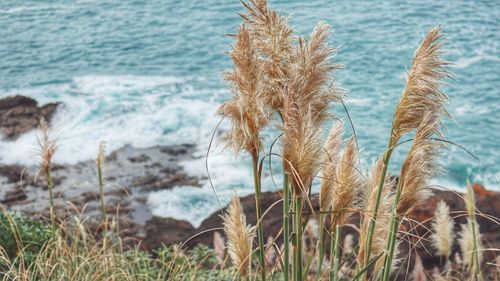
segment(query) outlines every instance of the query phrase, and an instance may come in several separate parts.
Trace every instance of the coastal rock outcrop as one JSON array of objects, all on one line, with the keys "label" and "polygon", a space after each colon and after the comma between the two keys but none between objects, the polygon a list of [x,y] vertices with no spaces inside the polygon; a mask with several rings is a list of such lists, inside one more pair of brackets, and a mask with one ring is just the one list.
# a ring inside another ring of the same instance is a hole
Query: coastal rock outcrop
[{"label": "coastal rock outcrop", "polygon": [[5,138],[9,140],[15,140],[22,134],[34,129],[38,126],[40,118],[43,117],[49,122],[52,118],[56,110],[60,103],[50,103],[42,106],[38,106],[38,102],[31,98],[19,95],[0,99],[0,134]]},{"label": "coastal rock outcrop", "polygon": [[[105,193],[106,210],[107,214],[117,214],[123,236],[137,241],[143,239],[147,235],[157,234],[164,229],[165,223],[155,220],[147,203],[148,197],[151,192],[175,187],[190,186],[200,186],[200,178],[189,174],[181,165],[181,161],[191,159],[195,146],[188,144],[160,146],[146,148],[137,148],[126,146],[111,153],[104,161]],[[69,213],[75,213],[85,217],[92,228],[93,222],[98,226],[101,215],[99,205],[100,195],[95,160],[89,160],[71,165],[62,165],[54,164],[51,172],[54,186],[56,212],[62,217]],[[48,219],[48,194],[45,180],[36,167],[26,167],[19,165],[0,165],[0,181],[2,185],[0,192],[0,203],[10,210],[36,218]],[[190,232],[194,229],[187,221],[184,228],[179,228],[177,236],[167,235],[158,237],[159,243],[165,241],[180,243],[181,234]],[[154,227],[145,229],[146,222],[150,220],[149,226],[157,224],[159,230],[155,232]]]}]

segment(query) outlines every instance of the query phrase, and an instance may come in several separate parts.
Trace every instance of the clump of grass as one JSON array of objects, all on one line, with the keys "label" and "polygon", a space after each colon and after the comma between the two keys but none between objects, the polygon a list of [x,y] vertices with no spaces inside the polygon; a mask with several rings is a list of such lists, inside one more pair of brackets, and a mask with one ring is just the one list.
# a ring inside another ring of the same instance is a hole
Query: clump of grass
[{"label": "clump of grass", "polygon": [[[266,0],[243,2],[246,12],[241,15],[244,22],[240,31],[248,31],[245,35],[247,62],[247,69],[252,69],[254,75],[245,80],[232,78],[231,81],[253,81],[253,88],[245,92],[238,86],[232,99],[225,103],[222,108],[230,104],[238,110],[221,113],[232,121],[231,135],[244,135],[238,131],[247,132],[248,143],[254,143],[249,150],[254,163],[254,175],[258,176],[256,193],[260,193],[260,173],[255,172],[258,161],[258,151],[263,145],[258,132],[273,121],[272,112],[278,113],[280,123],[284,177],[283,194],[283,213],[284,277],[288,279],[290,255],[287,247],[292,241],[293,254],[291,269],[293,280],[303,280],[307,275],[308,266],[303,264],[303,233],[306,222],[303,218],[304,207],[310,205],[309,196],[313,180],[320,169],[322,177],[319,199],[320,204],[319,221],[320,228],[317,251],[318,261],[317,279],[322,278],[325,236],[324,223],[329,215],[330,255],[329,279],[338,280],[339,264],[340,229],[357,209],[364,209],[360,229],[360,245],[357,256],[358,264],[356,278],[365,279],[371,275],[387,280],[395,267],[397,253],[399,222],[418,204],[430,195],[426,188],[428,180],[441,171],[436,162],[443,144],[433,138],[441,136],[441,119],[448,114],[444,106],[448,98],[442,91],[443,79],[451,77],[445,68],[449,63],[443,60],[441,27],[432,28],[416,50],[406,81],[406,86],[396,107],[387,149],[372,170],[367,181],[358,164],[358,147],[354,138],[350,138],[341,155],[342,129],[340,121],[333,126],[325,144],[322,135],[324,123],[333,117],[328,107],[334,102],[340,102],[344,97],[343,91],[332,82],[334,73],[341,68],[339,64],[330,62],[337,49],[328,46],[329,25],[320,22],[308,38],[294,35],[294,30],[288,26],[287,19],[269,8]],[[406,160],[403,164],[396,190],[391,190],[395,182],[386,176],[390,159],[401,138],[412,132],[416,134]],[[253,122],[253,127],[242,121],[248,115],[250,120],[259,120],[260,115],[265,122]],[[241,69],[240,61],[233,59],[238,43],[231,53],[236,69]],[[244,146],[241,141],[236,143],[236,152]],[[290,213],[293,217],[292,229],[289,224]],[[253,102],[239,98],[242,94]],[[258,209],[258,226],[262,218]],[[259,248],[264,243],[259,239]]]}]

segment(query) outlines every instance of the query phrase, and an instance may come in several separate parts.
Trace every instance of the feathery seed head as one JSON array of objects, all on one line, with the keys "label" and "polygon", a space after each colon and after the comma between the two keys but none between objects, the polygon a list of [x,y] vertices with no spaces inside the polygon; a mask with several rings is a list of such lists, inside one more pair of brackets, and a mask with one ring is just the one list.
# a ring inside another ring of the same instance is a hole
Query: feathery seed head
[{"label": "feathery seed head", "polygon": [[467,181],[465,199],[466,210],[469,217],[475,217],[475,196],[474,191],[472,185],[468,182]]},{"label": "feathery seed head", "polygon": [[290,65],[293,55],[293,46],[292,41],[293,29],[288,26],[288,19],[268,8],[267,1],[251,0],[248,2],[241,1],[248,12],[241,15],[244,21],[248,26],[250,31],[254,37],[256,47],[259,51],[261,55],[260,59],[263,63],[265,72],[267,76],[267,82],[263,94],[269,105],[280,113],[283,105],[283,90],[289,78],[290,72]]},{"label": "feathery seed head", "polygon": [[[462,261],[466,268],[470,268],[475,265],[474,258],[477,253],[479,263],[482,261],[482,246],[481,237],[477,223],[473,223],[471,219],[467,217],[467,223],[461,225],[461,230],[459,234],[458,242],[462,253],[463,259]],[[475,242],[477,246],[477,251],[474,250],[474,246]]]},{"label": "feathery seed head", "polygon": [[397,211],[399,215],[407,214],[416,205],[430,196],[430,192],[426,188],[429,179],[441,172],[441,168],[437,166],[437,158],[443,145],[436,141],[431,139],[432,135],[439,132],[441,121],[439,115],[435,112],[428,112],[417,129],[416,135],[411,148],[405,161],[401,169],[401,198],[399,202]]},{"label": "feathery seed head", "polygon": [[225,136],[223,140],[230,144],[236,153],[245,150],[253,156],[257,155],[261,147],[260,132],[268,123],[269,115],[266,103],[262,96],[263,79],[264,81],[262,65],[258,59],[258,54],[248,30],[245,25],[241,25],[237,36],[237,40],[230,54],[234,64],[234,70],[225,73],[225,80],[229,82],[233,88],[233,95],[231,99],[227,101],[219,108],[218,113],[232,121],[232,127],[230,132]]},{"label": "feathery seed head", "polygon": [[213,240],[213,244],[214,250],[216,254],[216,257],[219,263],[222,263],[224,259],[225,253],[225,241],[223,237],[219,232],[215,231],[214,234]]},{"label": "feathery seed head", "polygon": [[239,273],[243,276],[248,276],[251,264],[252,244],[255,234],[255,229],[246,224],[246,218],[243,212],[243,209],[240,201],[235,192],[232,197],[230,205],[228,207],[226,214],[222,217],[223,221],[224,231],[228,239],[227,246],[228,252],[233,264],[238,270]]},{"label": "feathery seed head", "polygon": [[[391,177],[386,176],[382,191],[378,214],[374,230],[373,239],[370,251],[370,258],[377,256],[384,251],[387,244],[389,233],[391,218],[390,214],[394,200],[394,195],[391,190],[395,183]],[[382,173],[383,165],[383,157],[379,157],[379,158],[372,168],[372,169],[368,178],[366,188],[363,195],[363,204],[365,212],[363,215],[359,239],[359,249],[357,259],[360,264],[364,263],[367,244],[367,240],[366,239],[369,228],[370,221],[374,214],[378,183]],[[378,269],[380,269],[383,263],[379,265]]]},{"label": "feathery seed head", "polygon": [[442,79],[452,76],[445,68],[449,63],[441,58],[443,52],[441,48],[443,44],[442,38],[441,27],[438,26],[430,30],[416,51],[413,60],[412,66],[407,76],[405,89],[399,101],[393,120],[391,142],[391,146],[394,146],[403,135],[418,127],[421,123],[427,112],[431,111],[435,112],[439,115],[448,115],[444,105],[448,99],[441,89]]},{"label": "feathery seed head", "polygon": [[102,167],[103,161],[104,163],[105,156],[106,142],[104,141],[102,141],[99,146],[97,156],[96,161],[99,167]]},{"label": "feathery seed head", "polygon": [[57,148],[56,141],[51,135],[50,129],[48,124],[43,117],[40,120],[39,128],[40,132],[37,137],[37,142],[39,147],[39,151],[41,159],[40,166],[40,170],[44,172],[47,175],[50,171],[51,164],[53,156]]},{"label": "feathery seed head", "polygon": [[335,88],[327,89],[325,85],[333,71],[340,67],[329,62],[334,50],[327,47],[328,25],[319,23],[316,27],[307,43],[301,39],[297,52],[297,57],[292,66],[291,77],[286,89],[282,115],[283,119],[283,156],[287,163],[285,170],[290,176],[292,186],[297,194],[307,191],[310,186],[313,178],[320,165],[321,159],[321,127],[324,121],[329,117],[328,108],[331,102],[340,98],[340,91]]},{"label": "feathery seed head", "polygon": [[341,121],[336,121],[332,127],[328,137],[325,144],[324,163],[325,163],[322,169],[322,177],[319,195],[320,197],[320,208],[322,211],[326,211],[330,208],[331,202],[331,193],[334,187],[336,179],[336,168],[339,163],[340,145],[341,147],[343,125]]},{"label": "feathery seed head", "polygon": [[358,152],[354,137],[351,137],[348,141],[344,150],[336,171],[336,177],[331,194],[332,221],[332,225],[341,225],[345,223],[352,213],[352,209],[354,209],[359,202],[358,198],[362,191],[363,183],[363,179],[360,170],[356,167],[358,162]]},{"label": "feathery seed head", "polygon": [[450,256],[451,252],[451,248],[453,244],[454,238],[454,233],[453,229],[454,225],[453,219],[450,217],[449,207],[443,200],[439,201],[435,210],[434,219],[432,224],[433,232],[431,235],[432,244],[437,251],[438,255],[444,256],[447,261]]}]

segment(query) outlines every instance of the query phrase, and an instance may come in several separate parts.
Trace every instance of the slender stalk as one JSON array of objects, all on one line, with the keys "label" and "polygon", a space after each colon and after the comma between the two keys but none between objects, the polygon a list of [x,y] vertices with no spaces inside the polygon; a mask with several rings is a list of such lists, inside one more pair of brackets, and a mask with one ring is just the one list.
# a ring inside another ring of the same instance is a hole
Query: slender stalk
[{"label": "slender stalk", "polygon": [[[381,177],[378,184],[377,189],[377,195],[375,204],[372,216],[370,219],[369,230],[368,228],[366,243],[365,254],[365,258],[364,262],[359,269],[360,270],[364,269],[369,264],[371,247],[373,239],[373,235],[377,218],[381,197],[382,192],[388,167],[391,155],[392,155],[393,149],[391,142],[389,142],[388,148],[384,154],[383,165],[381,173]],[[366,280],[367,270],[361,275],[361,280]]]},{"label": "slender stalk", "polygon": [[284,198],[283,205],[283,214],[284,236],[284,267],[283,272],[284,280],[287,281],[289,280],[289,242],[290,238],[289,236],[290,232],[289,217],[290,206],[289,205],[290,200],[289,187],[289,180],[288,175],[284,172],[283,185]]},{"label": "slender stalk", "polygon": [[473,238],[473,257],[475,265],[474,267],[475,271],[476,280],[478,281],[482,281],[483,279],[480,270],[480,265],[478,251],[477,241],[476,224],[476,219],[473,213],[471,216],[471,222]]},{"label": "slender stalk", "polygon": [[297,250],[296,259],[296,275],[297,281],[301,281],[303,279],[302,264],[302,223],[301,225],[302,219],[302,199],[301,195],[296,195],[295,214],[295,221],[296,221],[295,225],[296,229],[295,230],[296,234],[295,239],[296,237],[296,252]]},{"label": "slender stalk", "polygon": [[258,154],[254,154],[252,158],[253,162],[254,185],[255,189],[256,216],[258,232],[257,230],[258,237],[259,251],[259,259],[261,266],[261,275],[262,281],[266,281],[265,264],[264,239],[263,226],[261,219],[262,214],[260,198],[261,190],[259,174],[258,167]]},{"label": "slender stalk", "polygon": [[106,214],[104,199],[104,183],[102,169],[102,165],[99,161],[97,167],[98,171],[98,175],[100,194],[100,205],[102,213],[103,218],[103,222],[105,220]]},{"label": "slender stalk", "polygon": [[395,248],[396,244],[399,227],[399,218],[397,214],[397,207],[399,203],[401,195],[402,183],[405,179],[401,178],[398,183],[395,198],[394,204],[393,205],[391,217],[392,217],[390,229],[388,242],[387,249],[387,253],[385,257],[384,264],[382,280],[386,281],[390,279],[389,278],[394,257]]},{"label": "slender stalk", "polygon": [[340,241],[341,229],[340,225],[336,225],[335,228],[335,233],[331,240],[330,250],[330,262],[331,266],[330,271],[330,280],[333,281],[337,281],[338,279],[339,263],[340,265],[339,258],[339,247]]},{"label": "slender stalk", "polygon": [[50,213],[51,222],[53,229],[55,226],[55,216],[54,211],[53,194],[53,190],[52,192],[53,185],[51,175],[50,166],[47,170],[46,168],[47,183],[49,194]]},{"label": "slender stalk", "polygon": [[322,276],[322,267],[324,256],[324,244],[323,239],[324,241],[324,213],[323,215],[320,209],[319,220],[319,232],[318,249],[319,261],[318,270],[316,278],[317,281],[319,281],[321,276]]},{"label": "slender stalk", "polygon": [[297,241],[297,231],[296,233],[297,227],[297,221],[296,217],[297,209],[297,202],[295,199],[296,195],[294,194],[292,195],[293,199],[292,201],[293,217],[293,222],[292,226],[293,230],[293,241],[292,239],[293,247],[293,265],[292,263],[293,279],[294,281],[298,280],[298,276],[297,272],[298,264],[299,264],[297,259],[298,253],[297,246],[298,248]]}]

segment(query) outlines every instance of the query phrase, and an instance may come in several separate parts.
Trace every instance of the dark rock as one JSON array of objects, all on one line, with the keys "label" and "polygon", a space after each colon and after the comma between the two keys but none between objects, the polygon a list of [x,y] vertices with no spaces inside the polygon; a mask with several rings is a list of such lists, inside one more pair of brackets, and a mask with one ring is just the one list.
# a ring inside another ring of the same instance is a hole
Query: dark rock
[{"label": "dark rock", "polygon": [[52,118],[59,104],[60,103],[52,103],[39,107],[37,101],[31,98],[18,95],[16,96],[0,99],[0,132],[7,140],[13,140],[17,138],[22,134],[34,129],[38,126],[41,117],[45,118],[49,123]]},{"label": "dark rock", "polygon": [[180,145],[176,145],[165,147],[160,150],[163,154],[164,153],[175,156],[188,153],[188,151],[192,150],[194,146],[190,144],[184,144]]},{"label": "dark rock", "polygon": [[[414,208],[409,217],[412,222],[404,222],[401,227],[401,233],[408,233],[402,237],[403,242],[400,246],[400,255],[405,258],[418,254],[422,259],[425,268],[430,272],[435,266],[439,266],[441,261],[433,255],[434,251],[429,240],[431,225],[437,203],[443,199],[450,207],[450,212],[455,215],[455,233],[459,232],[461,224],[466,222],[465,207],[462,194],[456,192],[439,190],[433,190],[434,195],[421,204]],[[500,199],[500,192],[492,192],[475,183],[474,187],[478,212],[477,219],[485,246],[491,249],[500,249]],[[169,240],[174,236],[164,235],[154,238],[154,243],[147,243],[143,246],[147,249],[152,246],[164,244],[180,243],[186,241],[186,247],[193,247],[200,243],[211,246],[213,242],[213,229],[222,228],[222,220],[220,216],[227,208],[223,208],[206,218],[198,228],[189,231],[189,228],[180,228],[175,230],[175,239]],[[282,202],[275,203],[281,199],[281,195],[277,192],[267,192],[262,194],[262,208],[268,212],[263,220],[265,237],[274,237],[281,232],[282,225]],[[252,225],[256,224],[256,216],[254,194],[240,198],[248,223]],[[484,266],[492,266],[486,263],[495,260],[496,251],[485,251]],[[343,236],[350,233],[354,235],[354,242],[357,243],[358,234],[352,227],[342,227]],[[403,259],[400,268],[412,268],[414,259]],[[358,225],[360,216],[356,214],[350,220],[350,224]],[[317,212],[318,206],[317,200],[313,199],[311,205]],[[398,280],[404,280],[406,269],[400,273]],[[176,220],[165,219],[175,227]],[[451,255],[458,251],[456,244]],[[149,233],[154,234],[151,230],[145,238],[150,240]],[[167,227],[163,231],[172,232]],[[277,243],[282,244],[281,239],[277,239]],[[306,211],[305,217],[309,216]]]},{"label": "dark rock", "polygon": [[[22,180],[23,178],[23,174],[25,169],[23,166],[17,165],[0,165],[0,174],[8,179],[8,181],[14,183]],[[24,174],[24,178],[28,175]]]},{"label": "dark rock", "polygon": [[170,245],[184,242],[188,238],[187,235],[192,232],[194,228],[189,222],[182,220],[178,220],[171,218],[164,218],[154,217],[147,221],[145,226],[146,236],[142,241],[141,246],[145,249],[155,249],[160,247],[163,245]]},{"label": "dark rock", "polygon": [[21,185],[16,185],[16,188],[12,190],[6,192],[6,193],[3,200],[0,202],[3,204],[12,204],[16,202],[25,200],[27,197],[23,190]]},{"label": "dark rock", "polygon": [[134,163],[140,163],[150,160],[150,157],[146,156],[148,155],[140,154],[142,155],[128,157],[128,160]]},{"label": "dark rock", "polygon": [[[261,205],[263,210],[267,213],[263,220],[264,230],[264,237],[272,236],[275,237],[280,232],[282,225],[282,220],[283,216],[282,211],[282,202],[276,203],[283,197],[277,192],[265,192],[261,194]],[[222,227],[222,220],[221,215],[226,211],[226,207],[211,215],[201,223],[201,225],[192,232],[187,234],[187,238],[196,235],[196,237],[190,240],[187,244],[190,248],[200,243],[208,245],[211,245],[213,241],[213,233],[212,231],[197,235],[198,234],[213,228],[218,228]],[[248,224],[255,225],[256,223],[255,198],[254,194],[239,198],[240,199]]]}]

